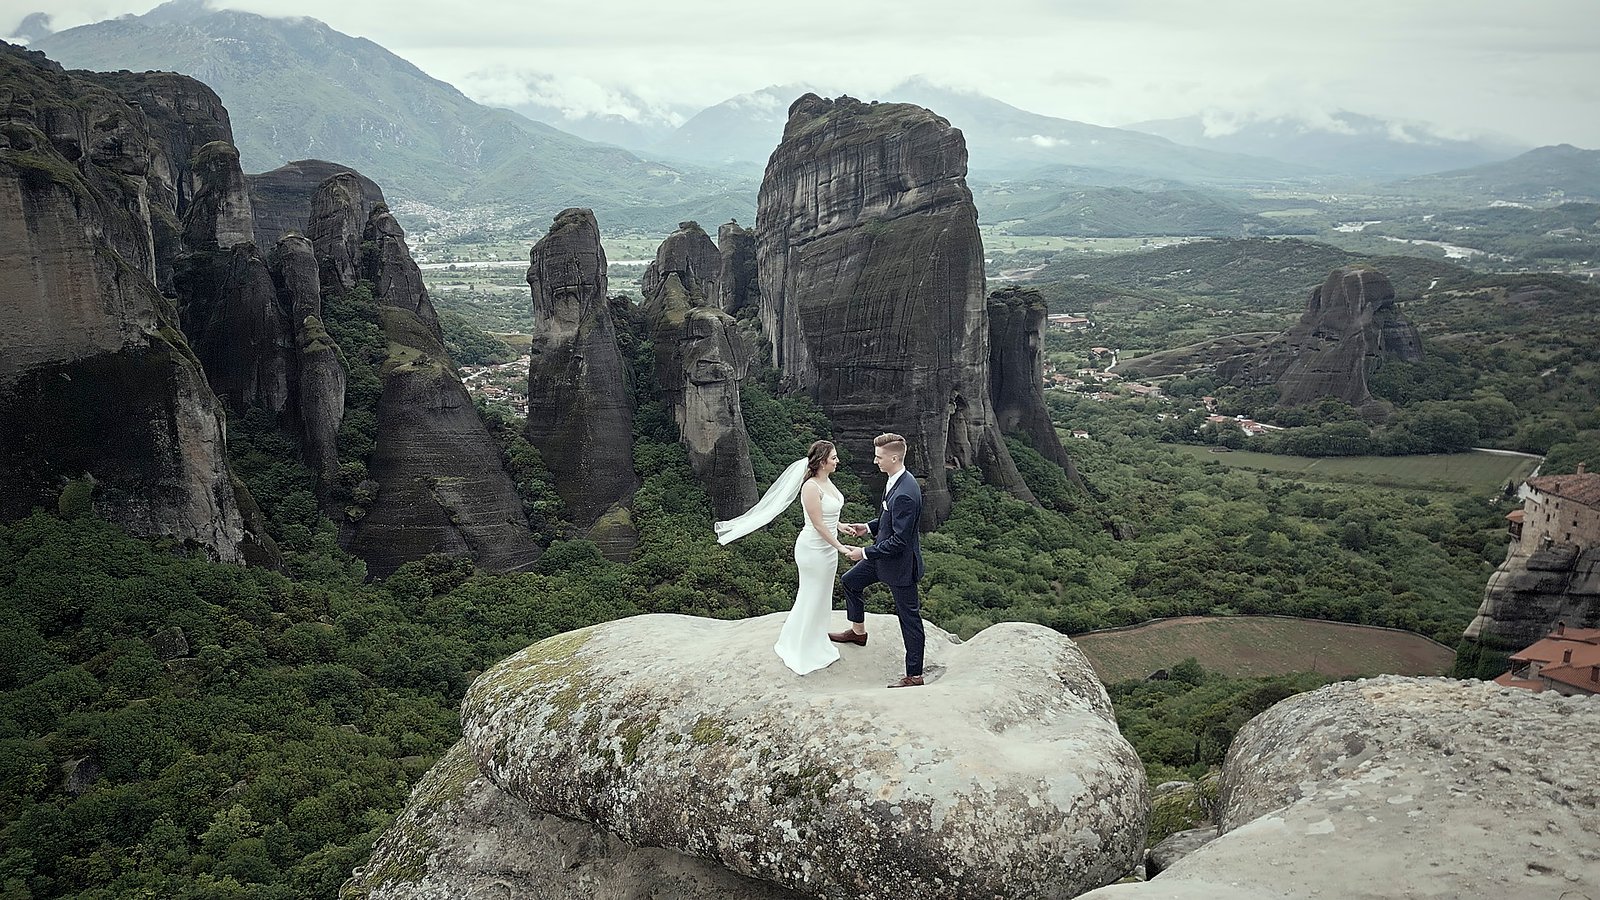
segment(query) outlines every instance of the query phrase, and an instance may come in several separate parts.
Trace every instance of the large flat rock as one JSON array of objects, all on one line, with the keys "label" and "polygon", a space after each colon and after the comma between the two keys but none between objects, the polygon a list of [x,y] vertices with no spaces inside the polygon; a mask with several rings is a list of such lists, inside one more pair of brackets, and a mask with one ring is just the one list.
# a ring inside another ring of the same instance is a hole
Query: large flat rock
[{"label": "large flat rock", "polygon": [[1145,884],[1109,887],[1084,895],[1095,900],[1159,898],[1318,898],[1322,900],[1396,898],[1600,897],[1600,766],[1592,747],[1600,728],[1600,700],[1508,689],[1484,682],[1389,676],[1328,687],[1284,701],[1246,724],[1231,747],[1223,776],[1221,824],[1224,834]]},{"label": "large flat rock", "polygon": [[995,625],[963,645],[930,625],[927,687],[886,691],[884,685],[903,672],[903,646],[893,617],[871,616],[868,647],[843,646],[839,663],[801,678],[787,671],[771,650],[786,614],[723,622],[673,615],[641,616],[577,631],[535,644],[484,673],[470,689],[463,708],[464,741],[487,780],[528,808],[584,821],[635,846],[669,848],[816,898],[1067,898],[1116,879],[1138,863],[1150,809],[1142,766],[1115,726],[1107,696],[1077,646],[1051,629],[1025,624]]}]

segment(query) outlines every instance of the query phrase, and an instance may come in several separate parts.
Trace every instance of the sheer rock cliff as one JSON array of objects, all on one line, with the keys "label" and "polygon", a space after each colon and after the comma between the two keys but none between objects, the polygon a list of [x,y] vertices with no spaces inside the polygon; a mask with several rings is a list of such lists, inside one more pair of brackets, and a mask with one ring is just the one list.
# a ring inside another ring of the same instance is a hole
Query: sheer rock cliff
[{"label": "sheer rock cliff", "polygon": [[845,96],[830,101],[809,93],[792,104],[782,140],[768,164],[759,197],[756,229],[763,327],[773,346],[774,362],[789,382],[826,409],[856,468],[869,485],[884,483],[865,450],[879,432],[898,432],[908,439],[908,467],[924,481],[924,530],[946,518],[951,502],[946,471],[978,465],[991,483],[1033,501],[1001,437],[989,396],[989,342],[983,252],[972,195],[965,181],[967,153],[961,132],[927,109],[907,104],[865,103]]},{"label": "sheer rock cliff", "polygon": [[625,364],[618,348],[618,321],[607,293],[607,265],[593,211],[573,208],[558,213],[548,233],[531,248],[526,280],[530,286],[534,327],[530,352],[527,440],[540,451],[572,524],[589,535],[613,558],[626,558],[635,542],[627,505],[637,487],[632,451],[633,401]]},{"label": "sheer rock cliff", "polygon": [[177,311],[156,287],[157,240],[152,218],[176,224],[180,212],[159,199],[160,165],[152,169],[152,147],[171,145],[144,112],[104,85],[117,76],[83,77],[11,44],[0,44],[0,76],[10,88],[0,129],[0,297],[0,479],[0,516],[25,516],[36,504],[51,508],[69,480],[92,480],[96,510],[136,532],[167,535],[204,547],[220,560],[242,561],[249,538],[226,458],[222,409],[179,326]]}]

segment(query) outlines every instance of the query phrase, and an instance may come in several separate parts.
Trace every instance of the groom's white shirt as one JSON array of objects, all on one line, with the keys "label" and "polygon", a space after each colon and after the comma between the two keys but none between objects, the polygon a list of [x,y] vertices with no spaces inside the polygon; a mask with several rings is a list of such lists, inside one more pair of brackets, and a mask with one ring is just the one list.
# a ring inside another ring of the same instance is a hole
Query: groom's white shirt
[{"label": "groom's white shirt", "polygon": [[906,468],[902,469],[888,477],[883,495],[885,499],[892,490],[898,479],[906,474]]}]

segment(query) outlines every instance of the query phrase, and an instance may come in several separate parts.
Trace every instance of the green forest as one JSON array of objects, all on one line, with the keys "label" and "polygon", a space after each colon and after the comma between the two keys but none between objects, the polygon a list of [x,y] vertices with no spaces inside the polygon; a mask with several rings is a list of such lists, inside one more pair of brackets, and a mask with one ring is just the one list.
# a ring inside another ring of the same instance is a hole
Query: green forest
[{"label": "green forest", "polygon": [[[799,509],[731,547],[715,544],[711,511],[653,383],[653,349],[638,331],[623,338],[635,374],[638,553],[630,563],[607,562],[590,542],[566,539],[561,506],[518,420],[484,409],[546,549],[533,574],[485,575],[460,558],[428,557],[376,582],[340,547],[292,442],[255,414],[230,421],[230,461],[259,504],[283,562],[282,571],[217,564],[173,542],[132,537],[95,516],[86,484],[69,487],[57,507],[0,527],[0,860],[0,897],[328,898],[363,858],[422,773],[457,738],[457,705],[476,672],[544,636],[644,611],[740,618],[787,609],[794,593],[790,548],[800,523]],[[1503,503],[1449,493],[1312,482],[1232,469],[1167,448],[1142,402],[1103,403],[1052,391],[1051,409],[1060,427],[1092,430],[1095,440],[1070,442],[1086,491],[1020,441],[1010,448],[1042,503],[1033,507],[985,485],[978,470],[955,473],[953,515],[926,539],[925,615],[963,637],[999,621],[1032,621],[1069,633],[1181,614],[1280,613],[1409,628],[1452,644],[1471,617],[1488,573],[1504,554]],[[1216,765],[1234,730],[1273,698],[1321,683],[1315,678],[1225,679],[1187,667],[1172,682],[1112,686],[1120,721],[1156,779],[1196,776]],[[360,515],[363,454],[370,453],[375,329],[364,293],[328,311],[352,369],[338,502]],[[808,400],[782,394],[770,368],[746,380],[742,398],[757,480],[764,485],[831,425]],[[841,472],[847,519],[866,515],[860,482]]]}]

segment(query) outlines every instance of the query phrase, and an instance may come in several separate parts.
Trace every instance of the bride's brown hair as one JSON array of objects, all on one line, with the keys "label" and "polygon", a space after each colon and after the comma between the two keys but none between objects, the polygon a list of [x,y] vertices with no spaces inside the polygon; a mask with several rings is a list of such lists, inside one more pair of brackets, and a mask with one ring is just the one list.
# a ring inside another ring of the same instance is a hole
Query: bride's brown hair
[{"label": "bride's brown hair", "polygon": [[807,479],[815,477],[834,451],[834,444],[826,440],[819,440],[811,444],[808,450],[808,462],[806,474]]}]

